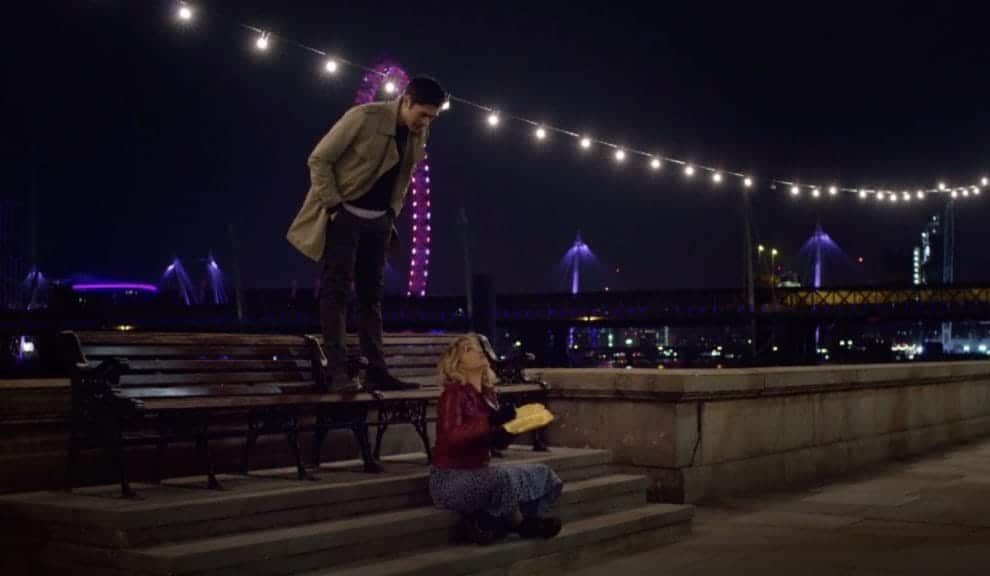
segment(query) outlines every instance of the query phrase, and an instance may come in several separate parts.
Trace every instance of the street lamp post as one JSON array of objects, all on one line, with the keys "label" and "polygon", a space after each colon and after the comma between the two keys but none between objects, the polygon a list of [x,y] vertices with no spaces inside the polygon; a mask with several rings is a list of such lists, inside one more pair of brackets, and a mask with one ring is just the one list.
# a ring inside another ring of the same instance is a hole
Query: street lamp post
[{"label": "street lamp post", "polygon": [[776,258],[779,254],[779,252],[776,248],[772,248],[770,252],[770,264],[771,270],[770,279],[771,301],[775,307],[776,305],[775,295],[776,275],[776,271],[775,262]]}]

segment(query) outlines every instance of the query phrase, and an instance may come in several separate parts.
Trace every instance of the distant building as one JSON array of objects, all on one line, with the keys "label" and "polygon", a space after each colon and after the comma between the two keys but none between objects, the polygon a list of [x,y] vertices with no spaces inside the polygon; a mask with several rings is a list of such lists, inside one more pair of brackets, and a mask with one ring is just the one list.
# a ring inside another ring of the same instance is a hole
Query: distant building
[{"label": "distant building", "polygon": [[913,248],[912,259],[912,278],[914,286],[937,285],[951,283],[951,278],[946,278],[946,256],[948,248],[946,243],[951,241],[948,237],[944,219],[941,215],[934,215],[927,223],[924,229],[920,234],[920,243]]}]

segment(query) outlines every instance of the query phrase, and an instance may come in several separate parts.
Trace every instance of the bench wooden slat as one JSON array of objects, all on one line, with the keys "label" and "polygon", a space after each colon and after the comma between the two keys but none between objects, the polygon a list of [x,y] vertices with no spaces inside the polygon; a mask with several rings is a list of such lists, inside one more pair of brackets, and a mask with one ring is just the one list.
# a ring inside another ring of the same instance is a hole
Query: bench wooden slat
[{"label": "bench wooden slat", "polygon": [[263,359],[234,359],[224,360],[216,359],[198,360],[176,359],[149,359],[128,361],[129,373],[155,372],[238,372],[308,370],[311,366],[311,360],[301,358],[295,359],[288,358],[279,360]]},{"label": "bench wooden slat", "polygon": [[187,346],[131,345],[97,345],[93,346],[84,344],[82,348],[85,355],[89,358],[123,357],[132,358],[179,358],[196,359],[219,358],[309,358],[309,353],[306,348],[302,348],[279,346]]},{"label": "bench wooden slat", "polygon": [[261,346],[304,347],[306,343],[305,337],[294,335],[207,333],[177,333],[114,331],[88,331],[76,333],[84,345],[170,345],[213,346]]},{"label": "bench wooden slat", "polygon": [[243,384],[285,382],[312,380],[312,371],[294,371],[292,372],[258,372],[236,373],[182,373],[162,374],[148,373],[138,374],[124,373],[120,379],[120,386],[127,388],[146,386],[239,383]]},{"label": "bench wooden slat", "polygon": [[274,385],[225,385],[223,386],[187,386],[147,387],[121,390],[118,395],[125,398],[144,400],[158,398],[186,398],[221,397],[272,396],[282,395],[283,391],[281,387]]}]

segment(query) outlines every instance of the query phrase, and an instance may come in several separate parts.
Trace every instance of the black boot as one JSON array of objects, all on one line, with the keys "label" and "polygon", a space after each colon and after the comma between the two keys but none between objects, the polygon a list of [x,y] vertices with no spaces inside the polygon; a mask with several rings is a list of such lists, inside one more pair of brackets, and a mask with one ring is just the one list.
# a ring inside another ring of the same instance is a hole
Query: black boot
[{"label": "black boot", "polygon": [[326,375],[326,391],[330,393],[354,394],[362,391],[362,387],[359,381],[355,377],[351,377],[345,370],[340,370]]},{"label": "black boot", "polygon": [[369,368],[366,372],[364,386],[368,391],[377,390],[414,390],[420,388],[419,384],[412,382],[407,382],[394,377],[386,371],[373,368]]},{"label": "black boot", "polygon": [[494,517],[485,512],[481,511],[465,517],[464,521],[465,535],[467,540],[479,545],[485,546],[505,537],[507,532],[505,523],[503,519]]},{"label": "black boot", "polygon": [[552,517],[527,517],[514,529],[523,538],[537,538],[548,539],[557,535],[563,526],[559,519]]}]

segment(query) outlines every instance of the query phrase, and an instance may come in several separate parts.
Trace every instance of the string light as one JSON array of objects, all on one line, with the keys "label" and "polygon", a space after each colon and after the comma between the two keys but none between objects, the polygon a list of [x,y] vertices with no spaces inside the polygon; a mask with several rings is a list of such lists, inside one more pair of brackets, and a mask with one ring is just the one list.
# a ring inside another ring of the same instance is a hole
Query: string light
[{"label": "string light", "polygon": [[191,21],[193,17],[193,11],[191,7],[184,3],[181,3],[177,13],[178,18],[183,21]]},{"label": "string light", "polygon": [[[654,156],[647,152],[635,149],[620,148],[612,142],[600,141],[604,146],[616,149],[615,159],[622,162],[629,153],[639,154],[650,158],[649,166],[657,171],[665,160],[684,165],[684,175],[691,178],[697,170],[694,166],[676,158],[664,156]],[[331,75],[337,73],[343,64],[383,77],[388,74],[388,69],[382,71],[344,60],[326,59],[323,70]],[[580,136],[572,131],[561,127],[540,125],[536,132],[536,138],[542,140],[546,138],[551,130],[577,138],[582,149],[591,149],[592,141],[588,136]],[[246,24],[237,23],[238,26],[258,34],[253,46],[259,51],[264,52],[270,49],[272,35],[265,31]],[[926,193],[940,192],[950,194],[956,199],[961,191],[965,197],[970,195],[970,188],[949,189],[945,181],[939,181],[934,189],[917,191],[918,198],[922,199]],[[478,103],[462,98],[455,98],[458,102],[480,110],[488,111],[487,124],[494,129],[499,125],[501,119],[497,113]],[[827,189],[830,196],[836,196],[840,192],[858,193],[860,198],[866,198],[871,191],[864,189],[844,188],[832,183]],[[186,2],[180,0],[176,14],[177,19],[185,22],[193,19],[195,15],[194,9]],[[325,57],[329,57],[324,51],[285,37],[286,44],[296,46],[302,50]],[[777,185],[790,186],[792,196],[799,196],[801,187],[786,180],[768,179],[771,189],[775,189]],[[712,173],[713,182],[720,183],[724,178],[721,171],[709,166],[697,165],[701,169]],[[739,178],[745,188],[753,187],[753,182],[748,176],[730,170],[725,173]],[[389,94],[397,93],[399,87],[392,79],[384,78],[388,81],[382,87]],[[809,185],[804,186],[812,191],[812,196],[816,198],[820,196],[822,188],[816,185]],[[535,126],[536,123],[525,118],[510,116],[510,119]],[[990,178],[982,176],[979,182],[983,187],[990,186]],[[440,107],[445,111],[452,108],[451,100],[446,100]],[[973,186],[972,195],[980,195],[979,187]],[[877,191],[878,199],[883,202],[883,191]],[[905,201],[910,201],[910,194],[906,194]]]},{"label": "string light", "polygon": [[266,33],[262,33],[256,40],[255,44],[256,48],[260,51],[267,51],[269,44],[269,35]]},{"label": "string light", "polygon": [[919,200],[923,200],[925,198],[925,194],[924,191],[919,189],[919,190],[916,191],[916,196]]},{"label": "string light", "polygon": [[884,195],[879,191],[877,191],[876,194],[876,198],[878,202],[883,202],[884,198]]}]

